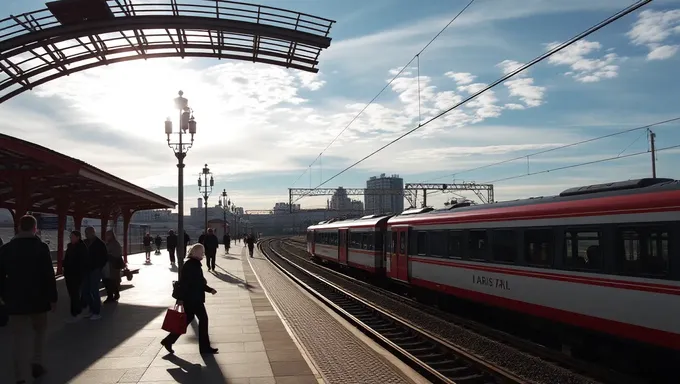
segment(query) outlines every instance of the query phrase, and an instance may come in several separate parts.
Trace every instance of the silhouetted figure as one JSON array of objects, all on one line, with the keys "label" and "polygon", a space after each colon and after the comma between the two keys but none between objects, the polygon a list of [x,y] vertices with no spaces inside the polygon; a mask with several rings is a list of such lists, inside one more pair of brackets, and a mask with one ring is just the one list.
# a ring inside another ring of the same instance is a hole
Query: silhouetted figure
[{"label": "silhouetted figure", "polygon": [[246,237],[245,241],[247,245],[249,252],[249,254],[251,258],[253,257],[255,240],[254,237],[254,235],[252,233]]},{"label": "silhouetted figure", "polygon": [[88,271],[83,282],[82,295],[87,306],[89,307],[90,313],[86,314],[86,317],[90,317],[90,320],[97,320],[101,319],[100,313],[101,309],[101,301],[99,291],[102,278],[102,271],[108,260],[108,252],[105,243],[97,237],[94,227],[86,227],[85,232],[86,238],[85,242],[88,248],[88,260],[87,258]]},{"label": "silhouetted figure", "polygon": [[156,247],[156,251],[155,253],[156,255],[160,255],[161,254],[161,250],[162,240],[161,236],[159,234],[155,237],[154,242]]},{"label": "silhouetted figure", "polygon": [[107,297],[105,303],[117,302],[120,298],[121,270],[126,266],[123,257],[123,250],[121,245],[118,241],[113,230],[106,230],[105,236],[107,253],[108,253],[107,263],[103,269],[104,286],[106,287]]},{"label": "silhouetted figure", "polygon": [[204,243],[203,244],[205,249],[205,253],[207,257],[207,263],[208,270],[215,270],[216,255],[219,245],[219,241],[212,228],[209,228],[207,234],[204,239]]},{"label": "silhouetted figure", "polygon": [[223,242],[226,253],[230,252],[229,251],[231,240],[230,235],[227,233],[223,235]]},{"label": "silhouetted figure", "polygon": [[81,231],[72,231],[70,235],[70,242],[67,246],[63,263],[63,272],[67,289],[70,299],[70,311],[72,318],[70,321],[76,321],[82,312],[81,295],[82,285],[85,277],[88,272],[87,264],[88,254],[88,250],[86,245],[82,239]]},{"label": "silhouetted figure", "polygon": [[12,341],[12,354],[16,383],[26,383],[25,369],[30,364],[26,359],[28,353],[23,349],[33,347],[33,358],[31,362],[31,372],[34,379],[43,376],[46,372],[43,362],[43,352],[47,328],[47,312],[55,310],[58,296],[52,259],[48,245],[44,243],[35,235],[37,222],[33,215],[22,216],[19,222],[19,232],[13,239],[0,248],[0,298],[4,303],[9,316],[9,324]]},{"label": "silhouetted figure", "polygon": [[174,232],[173,230],[170,230],[166,239],[166,245],[169,255],[171,263],[171,266],[175,267],[175,254],[178,242],[178,240],[177,236]]},{"label": "silhouetted figure", "polygon": [[204,245],[204,241],[206,236],[206,233],[204,232],[199,236],[198,243],[199,243]]}]

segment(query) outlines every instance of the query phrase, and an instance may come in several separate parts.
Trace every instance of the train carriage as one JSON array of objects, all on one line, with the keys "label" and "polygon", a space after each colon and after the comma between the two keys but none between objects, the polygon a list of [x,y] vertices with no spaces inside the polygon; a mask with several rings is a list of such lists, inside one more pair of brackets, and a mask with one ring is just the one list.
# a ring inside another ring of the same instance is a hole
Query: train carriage
[{"label": "train carriage", "polygon": [[386,229],[387,276],[397,281],[475,301],[623,338],[680,350],[680,247],[680,183],[667,179],[643,179],[567,190],[558,196],[460,208],[420,214],[395,216],[389,220]]},{"label": "train carriage", "polygon": [[383,275],[385,270],[383,249],[384,231],[389,216],[370,215],[356,220],[346,220],[319,224],[308,227],[308,250],[314,256],[326,261],[359,269],[378,275]]}]

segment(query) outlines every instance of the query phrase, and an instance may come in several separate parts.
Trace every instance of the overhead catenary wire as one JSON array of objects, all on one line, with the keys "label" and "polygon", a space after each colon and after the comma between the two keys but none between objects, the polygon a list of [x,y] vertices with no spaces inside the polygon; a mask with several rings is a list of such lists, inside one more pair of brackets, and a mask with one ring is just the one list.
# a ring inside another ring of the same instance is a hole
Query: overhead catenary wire
[{"label": "overhead catenary wire", "polygon": [[[583,140],[543,150],[538,151],[523,155],[495,162],[480,166],[459,171],[441,176],[425,181],[425,183],[440,180],[444,178],[453,177],[463,174],[481,170],[496,166],[501,165],[552,152],[585,144],[604,139],[641,130],[649,130],[650,128],[673,122],[680,121],[680,116],[660,121],[645,125],[618,131],[612,133]],[[621,152],[620,155],[627,150],[640,138],[638,138]]]},{"label": "overhead catenary wire", "polygon": [[[553,168],[547,170],[543,170],[535,172],[531,172],[524,174],[501,178],[485,182],[487,184],[491,184],[511,180],[552,172],[574,168],[617,160],[648,154],[652,151],[646,149],[645,151],[641,151],[624,155],[619,155],[611,157],[575,164]],[[680,148],[680,144],[655,149],[656,153],[673,149]]]},{"label": "overhead catenary wire", "polygon": [[[303,172],[293,183],[293,187],[304,175],[311,167],[337,140],[383,93],[387,89],[391,86],[394,81],[412,64],[414,60],[418,59],[418,72],[420,64],[419,62],[421,54],[458,18],[477,0],[470,0],[465,7],[462,8],[438,33],[416,54],[410,59],[378,93],[364,106],[321,152],[310,164],[308,169]],[[419,80],[419,71],[418,73],[418,82]],[[420,85],[418,85],[419,89],[420,91]]]},{"label": "overhead catenary wire", "polygon": [[653,0],[641,0],[636,3],[631,5],[568,40],[519,67],[458,103],[411,129],[350,165],[296,199],[296,202],[307,196],[313,191],[319,188],[371,157],[423,127],[429,124],[470,101],[482,94],[522,72],[536,64],[563,50],[578,41],[588,36],[621,18],[631,13],[652,1]]}]

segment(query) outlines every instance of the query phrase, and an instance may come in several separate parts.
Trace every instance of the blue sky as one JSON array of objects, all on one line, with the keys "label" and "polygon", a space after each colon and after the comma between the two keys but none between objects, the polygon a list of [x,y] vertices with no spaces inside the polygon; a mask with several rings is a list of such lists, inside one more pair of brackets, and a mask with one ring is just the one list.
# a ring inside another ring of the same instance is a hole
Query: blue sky
[{"label": "blue sky", "polygon": [[[287,187],[313,187],[417,124],[418,96],[415,61],[324,154],[310,169],[309,164],[403,65],[431,39],[468,1],[433,0],[418,3],[407,0],[346,1],[270,0],[259,3],[291,9],[337,20],[331,32],[331,48],[321,54],[320,74],[316,76],[270,66],[242,62],[201,59],[169,59],[132,62],[94,69],[48,83],[13,99],[0,107],[0,132],[27,139],[78,158],[176,200],[176,170],[174,158],[164,140],[163,121],[172,111],[172,97],[182,88],[196,112],[199,134],[187,158],[185,196],[192,207],[198,194],[195,177],[206,162],[215,174],[216,191],[226,189],[235,202],[247,209],[270,209],[276,201],[287,201]],[[680,0],[658,1],[596,33],[571,48],[534,67],[409,136],[324,186],[362,187],[370,175],[399,173],[408,182],[490,181],[633,153],[647,150],[649,142],[643,130],[528,158],[523,160],[470,172],[465,170],[602,135],[680,116],[677,106],[679,95]],[[420,102],[423,120],[512,69],[545,51],[549,44],[567,39],[632,3],[628,0],[477,0],[468,11],[449,27],[420,57]],[[651,176],[650,155],[641,156],[496,182],[496,199],[501,200],[557,193],[572,186]],[[680,158],[680,148],[658,153],[658,176],[680,178],[674,166]],[[680,145],[678,122],[655,127],[658,148]],[[0,15],[15,14],[42,8],[40,1],[2,1]],[[324,207],[326,198],[306,198],[299,201],[306,208]],[[428,200],[437,206],[452,196],[439,194]]]}]

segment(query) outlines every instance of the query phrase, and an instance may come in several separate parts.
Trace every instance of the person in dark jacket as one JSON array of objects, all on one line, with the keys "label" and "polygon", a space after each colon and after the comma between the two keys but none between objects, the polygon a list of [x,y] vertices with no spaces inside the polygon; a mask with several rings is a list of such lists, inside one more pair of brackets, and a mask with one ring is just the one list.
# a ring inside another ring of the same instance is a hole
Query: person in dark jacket
[{"label": "person in dark jacket", "polygon": [[85,316],[92,320],[97,320],[101,319],[100,310],[101,312],[101,300],[99,292],[102,275],[102,270],[108,261],[108,253],[106,245],[101,239],[97,237],[94,227],[86,227],[85,232],[86,238],[85,242],[88,248],[88,257],[87,262],[88,268],[83,285],[83,296],[86,304],[91,312]]},{"label": "person in dark jacket", "polygon": [[169,255],[172,267],[175,267],[175,254],[178,242],[178,238],[176,234],[175,234],[173,230],[170,230],[166,239],[166,245]]},{"label": "person in dark jacket", "polygon": [[146,258],[146,264],[150,264],[151,262],[150,258],[152,249],[152,245],[153,239],[149,233],[146,233],[144,237],[143,238],[143,242],[144,250]]},{"label": "person in dark jacket", "polygon": [[87,269],[87,265],[88,251],[87,247],[83,241],[80,231],[72,231],[70,235],[70,242],[67,247],[63,263],[63,270],[65,281],[71,304],[70,312],[73,320],[77,320],[82,311],[81,298],[81,289]]},{"label": "person in dark jacket", "polygon": [[161,251],[162,240],[161,236],[159,234],[155,237],[154,242],[154,243],[156,247],[156,251],[155,253],[156,255],[160,255],[161,253],[160,249]]},{"label": "person in dark jacket", "polygon": [[[186,246],[188,246],[190,242],[190,238],[188,234],[185,231],[184,236],[184,242],[185,248],[184,246],[185,251],[189,248]],[[178,257],[184,257],[184,255],[178,255]]]},{"label": "person in dark jacket", "polygon": [[206,233],[204,232],[199,236],[198,240],[198,244],[199,243],[204,245],[205,237],[206,237]]},{"label": "person in dark jacket", "polygon": [[215,234],[212,228],[209,228],[203,244],[205,249],[205,253],[207,257],[207,262],[206,262],[208,269],[215,271],[216,254],[219,247],[219,240]]},{"label": "person in dark jacket", "polygon": [[[183,305],[187,321],[187,326],[193,321],[194,317],[198,318],[199,324],[199,350],[201,354],[214,354],[218,352],[218,348],[212,348],[210,344],[208,329],[208,317],[205,305],[205,293],[217,294],[216,290],[208,286],[202,272],[201,261],[204,257],[205,251],[203,245],[199,244],[195,244],[187,253],[189,259],[183,264],[181,276],[179,283],[179,294],[180,300],[176,303]],[[172,347],[181,335],[171,333],[160,342],[170,354],[174,353]]]},{"label": "person in dark jacket", "polygon": [[228,254],[230,246],[231,240],[230,235],[227,233],[226,232],[223,236],[223,242],[225,250],[226,253]]},{"label": "person in dark jacket", "polygon": [[246,236],[245,242],[247,245],[249,252],[250,257],[252,258],[253,256],[255,239],[253,234],[252,233]]},{"label": "person in dark jacket", "polygon": [[33,215],[22,216],[19,222],[19,233],[10,241],[0,248],[0,301],[4,302],[9,318],[10,334],[13,340],[12,344],[15,376],[17,383],[25,383],[24,369],[29,365],[23,348],[33,346],[33,359],[31,363],[32,376],[37,379],[46,373],[43,362],[43,355],[47,326],[47,312],[55,310],[58,296],[50,248],[35,235],[37,222]]}]

